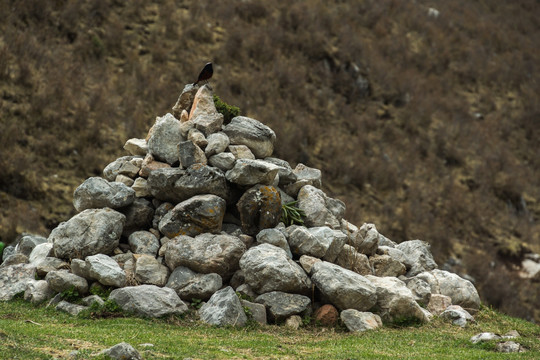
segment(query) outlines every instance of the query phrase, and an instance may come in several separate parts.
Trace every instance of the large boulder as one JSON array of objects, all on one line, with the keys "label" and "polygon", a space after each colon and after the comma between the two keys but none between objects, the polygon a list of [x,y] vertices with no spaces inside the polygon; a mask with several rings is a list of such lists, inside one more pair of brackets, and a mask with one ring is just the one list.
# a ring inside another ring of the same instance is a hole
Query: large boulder
[{"label": "large boulder", "polygon": [[170,238],[181,235],[193,236],[204,233],[217,233],[221,231],[222,223],[226,208],[226,201],[218,196],[209,194],[205,195],[198,195],[193,197],[178,204],[163,217],[159,224],[159,230],[166,236]]},{"label": "large boulder", "polygon": [[293,253],[298,256],[307,255],[323,259],[324,261],[334,262],[340,252],[341,252],[347,238],[347,236],[338,230],[333,230],[327,226],[307,228],[300,226],[295,226],[290,228],[289,239],[289,244]]},{"label": "large boulder", "polygon": [[230,279],[239,266],[239,261],[246,249],[245,245],[239,238],[229,235],[215,235],[206,233],[197,236],[194,238],[187,236],[179,236],[170,240],[167,244],[167,248],[165,254],[165,261],[168,267],[173,270],[179,266],[185,266],[196,272],[205,274],[216,273],[226,280]]},{"label": "large boulder", "polygon": [[53,243],[53,250],[56,257],[64,259],[81,258],[101,253],[104,254],[110,254],[118,246],[125,219],[124,215],[112,209],[106,208],[104,209],[88,209],[76,215],[66,222],[62,223],[51,232],[48,241]]},{"label": "large boulder", "polygon": [[236,326],[244,326],[247,321],[247,317],[239,299],[232,287],[229,286],[214,293],[207,303],[202,306],[199,310],[199,315],[202,321],[212,325],[221,326],[229,325]]},{"label": "large boulder", "polygon": [[110,182],[100,177],[90,177],[81,184],[75,191],[73,195],[73,202],[75,209],[79,212],[88,209],[108,207],[114,209],[121,208],[130,205],[135,200],[135,191],[131,188],[120,182]]},{"label": "large boulder", "polygon": [[257,158],[263,158],[271,156],[273,152],[276,136],[273,130],[267,126],[256,120],[248,117],[238,116],[233,118],[229,124],[223,127],[223,131],[229,138],[232,145],[247,145]]},{"label": "large boulder", "polygon": [[225,173],[228,181],[243,186],[251,186],[259,184],[265,185],[269,185],[273,184],[275,178],[279,171],[279,167],[263,160],[243,159],[238,159],[235,163],[233,168]]},{"label": "large boulder", "polygon": [[473,314],[477,312],[480,306],[481,302],[479,295],[474,285],[468,280],[462,278],[458,275],[447,271],[435,269],[430,272],[435,278],[438,284],[438,293],[451,297],[453,305],[458,305],[465,309],[469,312]]},{"label": "large boulder", "polygon": [[109,296],[109,300],[113,300],[125,311],[132,312],[138,316],[149,317],[160,317],[168,315],[181,315],[188,310],[187,306],[178,296],[174,290],[166,287],[162,288],[152,285],[140,285],[138,286],[133,286],[116,289],[111,292]]},{"label": "large boulder", "polygon": [[178,143],[185,140],[180,131],[180,123],[172,114],[168,113],[162,117],[157,117],[154,125],[150,130],[147,138],[148,144],[148,152],[156,159],[172,165],[179,161]]},{"label": "large boulder", "polygon": [[243,271],[245,275],[245,282],[251,286],[254,291],[260,294],[275,291],[303,294],[310,294],[312,286],[311,281],[302,268],[286,255],[285,250],[269,244],[261,244],[250,249],[244,254],[240,260],[240,267]]},{"label": "large boulder", "polygon": [[249,235],[255,235],[261,230],[275,227],[280,222],[281,214],[281,198],[277,189],[272,186],[260,185],[256,185],[245,192],[241,197],[237,203],[237,208],[240,214],[243,232]]},{"label": "large boulder", "polygon": [[311,301],[307,296],[296,294],[291,294],[278,291],[272,291],[259,296],[254,300],[258,303],[264,304],[267,308],[267,312],[269,319],[278,323],[283,321],[292,315],[303,314],[307,311]]},{"label": "large boulder", "polygon": [[427,242],[420,240],[409,240],[401,243],[397,245],[397,249],[401,250],[409,259],[409,263],[413,264],[409,271],[407,272],[407,276],[411,277],[425,271],[429,271],[437,268],[437,264],[436,264],[430,251],[430,246]]},{"label": "large boulder", "polygon": [[11,265],[13,266],[0,267],[0,301],[6,301],[10,300],[15,296],[25,291],[29,283],[33,282],[35,278],[36,272],[36,266],[24,264]]},{"label": "large boulder", "polygon": [[176,292],[182,300],[191,301],[194,299],[207,300],[217,291],[222,287],[222,277],[216,273],[204,274],[197,273],[188,268],[183,266],[178,266],[171,274],[165,286],[171,288],[176,291]]},{"label": "large boulder", "polygon": [[377,298],[376,287],[365,277],[354,272],[328,262],[322,261],[314,264],[311,278],[313,282],[321,292],[325,299],[333,304],[340,310],[353,309],[360,311],[366,311],[372,308],[377,302]]}]

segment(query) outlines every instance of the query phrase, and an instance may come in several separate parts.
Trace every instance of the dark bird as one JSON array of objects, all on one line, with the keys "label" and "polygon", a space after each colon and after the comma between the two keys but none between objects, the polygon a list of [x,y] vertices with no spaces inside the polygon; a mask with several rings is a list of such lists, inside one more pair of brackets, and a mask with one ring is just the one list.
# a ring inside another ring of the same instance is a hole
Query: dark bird
[{"label": "dark bird", "polygon": [[210,62],[206,64],[200,73],[197,80],[193,85],[195,85],[202,81],[206,81],[210,79],[212,77],[213,73],[213,67],[211,62]]}]

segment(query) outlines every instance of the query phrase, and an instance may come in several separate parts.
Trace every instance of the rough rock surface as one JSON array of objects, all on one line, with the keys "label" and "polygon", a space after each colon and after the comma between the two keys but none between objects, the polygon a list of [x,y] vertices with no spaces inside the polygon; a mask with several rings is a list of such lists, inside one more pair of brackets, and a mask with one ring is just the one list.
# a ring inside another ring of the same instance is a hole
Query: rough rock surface
[{"label": "rough rock surface", "polygon": [[255,235],[262,230],[275,227],[280,221],[281,215],[281,198],[277,189],[272,186],[260,185],[256,185],[245,192],[237,203],[237,208],[239,212],[241,220],[243,232],[249,235]]},{"label": "rough rock surface", "polygon": [[437,264],[436,264],[430,251],[430,246],[427,242],[420,240],[409,240],[401,243],[397,245],[397,249],[401,250],[410,260],[410,263],[413,265],[406,275],[409,277],[411,277],[425,271],[429,271],[437,268]]},{"label": "rough rock surface", "polygon": [[142,358],[138,351],[134,349],[131,345],[125,342],[117,344],[110,348],[102,351],[99,355],[103,355],[108,358],[118,360],[142,360]]},{"label": "rough rock surface", "polygon": [[138,316],[149,317],[160,317],[175,314],[180,315],[188,310],[187,306],[178,296],[174,290],[166,287],[162,288],[152,285],[140,285],[138,286],[132,286],[116,289],[111,292],[109,296],[109,300],[113,300],[125,311],[132,312]]},{"label": "rough rock surface", "polygon": [[339,318],[339,313],[337,309],[333,306],[329,304],[325,304],[316,310],[314,314],[314,318],[317,324],[320,324],[324,326],[332,327],[336,325]]},{"label": "rough rock surface", "polygon": [[254,300],[258,303],[264,304],[267,308],[267,312],[269,319],[278,323],[293,315],[302,314],[307,311],[308,307],[311,303],[311,300],[306,296],[295,294],[291,294],[278,291],[272,291],[259,296]]},{"label": "rough rock surface", "polygon": [[115,260],[108,256],[103,254],[96,254],[98,255],[89,256],[85,258],[86,268],[90,277],[98,281],[102,284],[107,286],[122,287],[126,285],[126,275],[124,271]]},{"label": "rough rock surface", "polygon": [[361,312],[357,310],[353,309],[348,309],[341,312],[340,317],[343,322],[349,331],[354,332],[363,332],[368,330],[372,330],[382,326],[382,322],[380,316],[369,312]]},{"label": "rough rock surface", "polygon": [[297,207],[305,212],[304,224],[308,227],[314,227],[327,226],[333,229],[340,229],[340,218],[336,217],[327,207],[328,198],[322,190],[310,185],[307,185],[302,187],[298,193],[298,200]]},{"label": "rough rock surface", "polygon": [[88,283],[86,279],[77,275],[71,273],[66,270],[55,271],[49,272],[45,278],[49,285],[51,289],[59,293],[70,290],[76,290],[80,294],[86,294],[88,290]]},{"label": "rough rock surface", "polygon": [[247,321],[247,317],[240,301],[232,287],[229,286],[214,293],[207,303],[202,306],[199,310],[199,315],[202,321],[212,325],[223,326],[227,325],[238,326],[244,326]]},{"label": "rough rock surface", "polygon": [[179,266],[172,272],[165,286],[171,288],[176,291],[176,292],[182,300],[193,301],[193,299],[208,300],[212,295],[214,293],[222,287],[222,280],[221,276],[215,273],[203,274],[197,273],[186,267]]},{"label": "rough rock surface", "polygon": [[34,281],[36,272],[35,266],[22,264],[3,267],[0,267],[0,301],[7,301],[12,299],[16,295],[24,292],[30,282]]},{"label": "rough rock surface", "polygon": [[473,284],[468,280],[462,278],[458,275],[447,271],[435,269],[431,272],[437,281],[439,286],[439,293],[448,296],[452,299],[452,305],[459,305],[471,313],[475,313],[479,308],[481,302],[477,291]]},{"label": "rough rock surface", "polygon": [[272,185],[278,173],[279,167],[271,163],[262,160],[242,159],[238,159],[231,170],[227,171],[225,175],[228,181],[243,186],[251,186],[260,184],[263,185]]},{"label": "rough rock surface", "polygon": [[73,202],[75,209],[79,212],[87,209],[108,207],[114,209],[124,207],[130,205],[135,200],[135,191],[131,188],[120,182],[110,182],[100,177],[90,177],[77,187],[73,195]]},{"label": "rough rock surface", "polygon": [[229,124],[223,127],[223,131],[229,138],[232,145],[245,145],[250,148],[250,149],[257,158],[264,158],[272,155],[276,138],[274,131],[267,126],[254,119],[242,116],[234,117]]},{"label": "rough rock surface", "polygon": [[180,122],[171,114],[169,113],[162,117],[157,117],[156,121],[150,131],[149,136],[147,139],[149,153],[156,159],[172,165],[179,161],[178,147],[177,146],[179,142],[185,140],[180,131]]}]

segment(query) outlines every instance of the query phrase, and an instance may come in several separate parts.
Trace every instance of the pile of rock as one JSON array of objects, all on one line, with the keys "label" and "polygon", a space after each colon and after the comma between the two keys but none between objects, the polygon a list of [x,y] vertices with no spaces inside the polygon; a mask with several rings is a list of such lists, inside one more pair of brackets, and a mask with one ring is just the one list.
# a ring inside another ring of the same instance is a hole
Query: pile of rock
[{"label": "pile of rock", "polygon": [[[145,139],[129,139],[124,147],[131,155],[122,157],[107,165],[101,177],[90,177],[74,191],[74,206],[79,213],[53,230],[49,237],[24,236],[15,247],[6,247],[0,274],[0,300],[8,300],[22,291],[26,300],[36,303],[46,301],[59,293],[76,290],[80,294],[86,294],[97,288],[114,288],[109,297],[123,309],[142,316],[154,317],[187,312],[187,303],[203,303],[198,312],[202,321],[217,325],[244,325],[248,319],[246,312],[262,323],[286,323],[292,326],[301,325],[301,316],[309,315],[326,325],[334,325],[339,318],[353,332],[379,327],[382,323],[408,320],[427,322],[434,314],[447,317],[464,326],[481,304],[478,294],[471,282],[449,272],[438,270],[426,242],[415,239],[397,244],[380,234],[373,224],[354,225],[344,220],[345,204],[328,196],[321,189],[321,171],[299,164],[293,169],[286,161],[272,157],[276,136],[271,129],[255,119],[239,116],[224,125],[223,116],[215,109],[211,87],[186,85],[171,113],[158,118]],[[280,222],[283,204],[293,202],[305,215],[302,224],[286,225]],[[84,306],[55,301],[59,308],[77,314]],[[100,299],[94,296],[85,300],[87,304]]]}]

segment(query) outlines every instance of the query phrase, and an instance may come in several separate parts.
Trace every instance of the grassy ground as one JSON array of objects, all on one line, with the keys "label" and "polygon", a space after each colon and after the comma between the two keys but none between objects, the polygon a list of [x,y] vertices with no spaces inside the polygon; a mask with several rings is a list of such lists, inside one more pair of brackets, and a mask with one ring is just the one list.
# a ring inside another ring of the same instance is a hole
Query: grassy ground
[{"label": "grassy ground", "polygon": [[[100,319],[86,319],[74,317],[42,307],[35,307],[20,300],[4,303],[0,306],[0,359],[35,359],[68,358],[71,351],[79,351],[77,359],[100,359],[94,355],[104,349],[123,341],[128,342],[138,350],[145,359],[250,359],[254,358],[285,359],[359,359],[363,358],[390,359],[540,359],[540,326],[518,319],[509,317],[484,307],[476,317],[477,323],[465,329],[444,322],[438,319],[427,325],[419,327],[389,328],[354,335],[341,329],[328,329],[310,325],[298,331],[276,326],[252,326],[240,329],[211,327],[198,323],[193,317],[161,319],[116,318]],[[503,334],[511,330],[517,330],[521,335],[518,341],[529,350],[525,353],[513,354],[501,354],[494,351],[495,343],[472,345],[470,337],[480,332],[487,331]],[[154,346],[144,346],[145,342]]]}]

